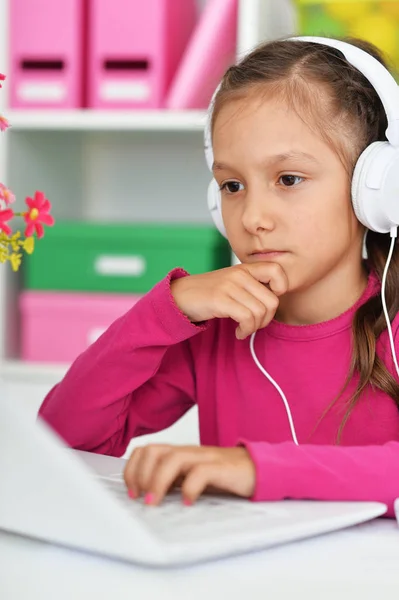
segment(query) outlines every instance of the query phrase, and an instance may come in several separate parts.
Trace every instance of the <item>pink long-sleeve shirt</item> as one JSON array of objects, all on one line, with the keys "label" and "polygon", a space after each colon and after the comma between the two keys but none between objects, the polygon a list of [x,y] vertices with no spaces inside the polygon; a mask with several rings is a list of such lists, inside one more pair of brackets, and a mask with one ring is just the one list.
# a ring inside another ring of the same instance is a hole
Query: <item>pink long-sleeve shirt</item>
[{"label": "pink long-sleeve shirt", "polygon": [[[380,282],[371,273],[365,293],[353,307],[335,319],[315,325],[293,326],[274,321],[256,335],[255,348],[259,361],[284,391],[290,405],[299,444],[293,442],[285,409],[280,395],[255,365],[250,352],[249,340],[237,340],[235,336],[236,323],[229,319],[214,319],[199,326],[191,323],[176,306],[170,291],[170,279],[186,275],[184,271],[176,269],[160,282],[128,312],[120,318],[90,347],[78,357],[62,381],[52,389],[43,402],[39,414],[74,448],[118,456],[122,455],[132,437],[161,430],[171,425],[196,403],[199,411],[200,440],[202,444],[231,447],[244,442],[256,466],[256,487],[253,500],[277,500],[285,498],[327,500],[369,500],[387,503],[389,517],[394,515],[393,502],[399,495],[399,411],[392,397],[370,387],[363,392],[344,429],[340,444],[336,445],[336,436],[345,411],[345,403],[356,387],[355,377],[341,398],[319,423],[320,417],[342,388],[349,370],[351,351],[351,326],[355,310],[369,298],[380,292]],[[386,329],[377,341],[377,352],[391,373],[396,377]],[[396,348],[399,320],[397,316],[392,325]]]}]

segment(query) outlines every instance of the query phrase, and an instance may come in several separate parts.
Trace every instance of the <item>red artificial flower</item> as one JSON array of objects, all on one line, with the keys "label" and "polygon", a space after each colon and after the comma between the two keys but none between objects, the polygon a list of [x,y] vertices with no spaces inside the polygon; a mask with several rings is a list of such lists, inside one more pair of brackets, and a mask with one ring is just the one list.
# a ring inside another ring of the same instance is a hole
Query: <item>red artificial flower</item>
[{"label": "red artificial flower", "polygon": [[1,182],[0,184],[0,200],[4,201],[7,205],[12,204],[15,200],[15,196],[13,192],[3,184]]},{"label": "red artificial flower", "polygon": [[[6,78],[6,76],[0,73],[0,81],[4,81]],[[2,87],[0,82],[0,88]]]},{"label": "red artificial flower", "polygon": [[35,231],[39,239],[44,236],[44,231],[42,223],[50,226],[54,224],[54,218],[48,213],[51,209],[51,204],[45,197],[44,192],[36,191],[34,199],[27,197],[25,201],[29,209],[24,215],[24,219],[27,224],[25,232],[25,236],[28,237],[32,236]]},{"label": "red artificial flower", "polygon": [[14,217],[14,213],[12,209],[6,209],[0,211],[0,230],[4,232],[6,235],[10,235],[12,233],[12,229],[6,224],[6,221],[8,221]]},{"label": "red artificial flower", "polygon": [[6,129],[10,127],[10,124],[8,120],[4,117],[0,115],[0,131],[6,131]]}]

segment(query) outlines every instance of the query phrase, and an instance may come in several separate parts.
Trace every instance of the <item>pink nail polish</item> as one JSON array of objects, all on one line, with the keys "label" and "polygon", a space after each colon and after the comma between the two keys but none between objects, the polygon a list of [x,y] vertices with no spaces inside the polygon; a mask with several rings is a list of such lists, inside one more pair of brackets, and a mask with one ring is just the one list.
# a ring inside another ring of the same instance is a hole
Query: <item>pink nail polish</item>
[{"label": "pink nail polish", "polygon": [[190,500],[186,498],[183,501],[184,506],[185,506],[189,507],[193,505],[193,502]]},{"label": "pink nail polish", "polygon": [[144,500],[145,504],[149,505],[153,504],[154,500],[154,495],[150,493],[147,493],[145,496]]},{"label": "pink nail polish", "polygon": [[128,492],[128,494],[129,498],[134,499],[138,498],[137,497],[137,495],[133,490],[129,489]]}]

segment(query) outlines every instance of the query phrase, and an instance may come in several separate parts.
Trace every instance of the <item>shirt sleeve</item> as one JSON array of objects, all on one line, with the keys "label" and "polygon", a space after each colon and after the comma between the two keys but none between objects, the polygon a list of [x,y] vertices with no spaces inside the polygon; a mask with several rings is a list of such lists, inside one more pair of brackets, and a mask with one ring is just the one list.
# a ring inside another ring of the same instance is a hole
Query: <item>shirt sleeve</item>
[{"label": "shirt sleeve", "polygon": [[292,442],[285,442],[278,444],[271,444],[264,442],[250,442],[242,441],[241,445],[245,445],[256,467],[256,488],[252,500],[257,501],[281,500],[286,498],[295,499],[306,499],[332,501],[377,501],[388,505],[387,516],[395,517],[393,502],[399,496],[399,442],[392,441],[380,446],[340,446],[296,445]]},{"label": "shirt sleeve", "polygon": [[170,280],[187,275],[182,269],[176,269],[159,283],[124,315],[112,324],[100,338],[76,359],[62,381],[49,392],[39,411],[39,415],[73,448],[117,456],[122,456],[132,437],[161,430],[176,422],[196,401],[194,368],[188,339],[207,328],[206,323],[199,326],[192,324],[177,307],[170,291]]}]

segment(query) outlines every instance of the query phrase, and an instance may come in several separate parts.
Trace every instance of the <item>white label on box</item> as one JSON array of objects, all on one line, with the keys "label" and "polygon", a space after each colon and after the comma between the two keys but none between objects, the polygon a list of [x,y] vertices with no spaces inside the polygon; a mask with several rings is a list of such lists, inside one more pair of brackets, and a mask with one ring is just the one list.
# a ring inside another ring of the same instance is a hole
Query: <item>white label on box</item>
[{"label": "white label on box", "polygon": [[147,266],[144,257],[136,255],[137,256],[116,256],[102,255],[96,258],[94,267],[96,272],[101,275],[110,276],[141,276],[146,270]]},{"label": "white label on box", "polygon": [[21,100],[42,102],[40,101],[63,101],[66,95],[66,88],[64,84],[55,82],[24,82],[18,86],[18,95]]},{"label": "white label on box", "polygon": [[95,342],[106,330],[106,328],[96,328],[89,330],[89,331],[87,335],[87,345],[89,346]]},{"label": "white label on box", "polygon": [[124,101],[126,100],[141,101],[149,100],[151,91],[150,87],[147,83],[138,81],[134,82],[128,81],[108,81],[102,83],[100,87],[100,95],[102,100],[109,101]]}]

